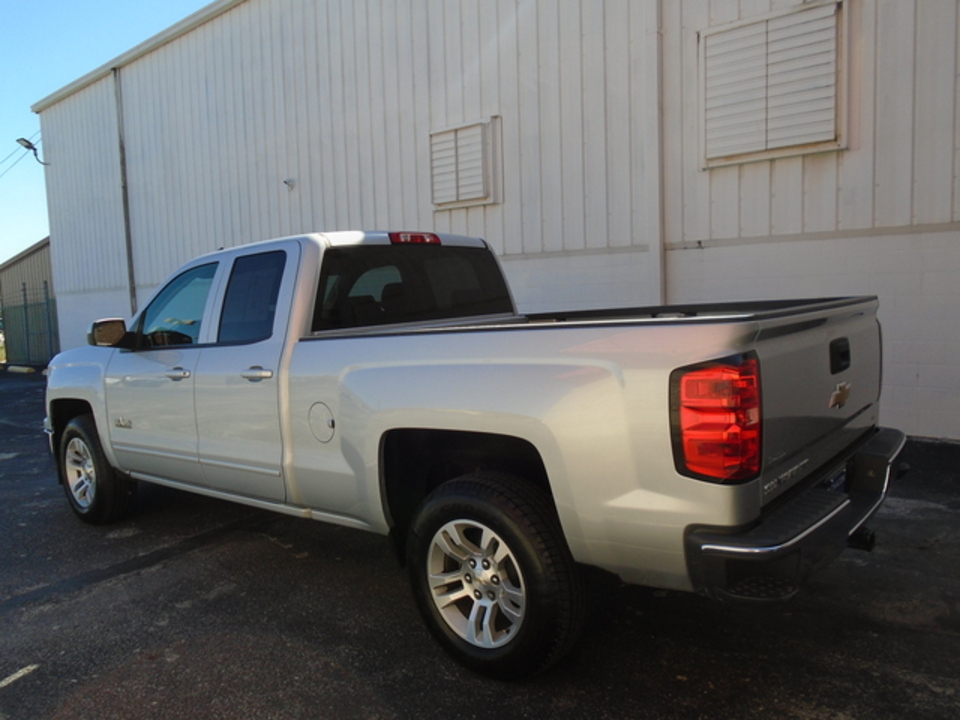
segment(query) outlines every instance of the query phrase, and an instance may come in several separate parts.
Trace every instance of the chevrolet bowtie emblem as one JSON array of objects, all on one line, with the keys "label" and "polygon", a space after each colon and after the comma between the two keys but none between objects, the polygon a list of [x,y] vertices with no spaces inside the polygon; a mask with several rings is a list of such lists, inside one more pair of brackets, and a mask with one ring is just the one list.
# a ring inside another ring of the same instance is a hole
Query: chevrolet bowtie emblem
[{"label": "chevrolet bowtie emblem", "polygon": [[845,381],[837,385],[830,397],[829,408],[843,408],[849,399],[851,392],[851,385]]}]

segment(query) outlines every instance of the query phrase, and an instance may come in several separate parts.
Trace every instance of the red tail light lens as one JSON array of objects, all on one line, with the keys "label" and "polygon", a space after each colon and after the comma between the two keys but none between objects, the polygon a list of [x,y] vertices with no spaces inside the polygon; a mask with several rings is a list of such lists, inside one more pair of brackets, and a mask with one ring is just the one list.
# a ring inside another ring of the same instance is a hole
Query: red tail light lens
[{"label": "red tail light lens", "polygon": [[398,232],[393,232],[389,234],[391,244],[441,244],[441,239],[436,234],[430,233]]},{"label": "red tail light lens", "polygon": [[761,412],[759,362],[755,356],[749,355],[727,360],[679,369],[671,374],[671,407],[674,456],[678,471],[685,475],[716,482],[741,482],[755,478],[761,471]]}]

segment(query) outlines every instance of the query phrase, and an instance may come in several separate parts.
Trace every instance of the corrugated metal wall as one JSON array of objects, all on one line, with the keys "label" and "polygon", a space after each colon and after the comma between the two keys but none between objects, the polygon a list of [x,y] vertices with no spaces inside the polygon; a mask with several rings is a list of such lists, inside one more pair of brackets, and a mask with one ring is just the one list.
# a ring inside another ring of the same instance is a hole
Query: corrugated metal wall
[{"label": "corrugated metal wall", "polygon": [[[634,301],[659,298],[659,214],[646,209],[659,206],[656,98],[656,4],[612,0],[601,2],[543,1],[366,0],[250,0],[121,68],[135,270],[138,284],[149,289],[183,260],[213,249],[306,230],[385,227],[428,228],[485,236],[503,254],[571,253],[629,247],[650,253],[651,276],[635,294]],[[106,79],[43,111],[45,137],[58,138],[57,151],[83,156],[67,166],[53,157],[51,194],[60,200],[50,215],[77,226],[69,243],[78,253],[92,244],[90,221],[79,221],[61,201],[92,189],[76,177],[93,173],[111,188],[116,182],[116,125],[110,116],[112,84]],[[430,132],[494,117],[504,151],[497,159],[504,203],[436,212],[431,200]],[[119,260],[122,236],[117,205],[102,208],[111,225],[102,238]],[[69,290],[102,288],[106,278],[64,278]],[[115,263],[109,264],[109,283],[124,279]],[[87,264],[71,257],[74,273]],[[96,157],[111,167],[90,165]]]},{"label": "corrugated metal wall", "polygon": [[113,80],[108,76],[45,110],[41,115],[46,160],[50,163],[46,175],[54,276],[58,293],[65,294],[123,288],[126,284],[126,265],[118,141]]},{"label": "corrugated metal wall", "polygon": [[18,304],[22,298],[22,289],[24,285],[31,291],[42,288],[46,282],[51,293],[53,292],[49,240],[45,239],[12,258],[0,266],[0,302],[5,306]]},{"label": "corrugated metal wall", "polygon": [[3,329],[6,362],[10,364],[45,364],[59,350],[56,305],[53,289],[49,238],[45,239],[0,266],[0,308],[3,312]]},{"label": "corrugated metal wall", "polygon": [[[140,298],[183,260],[208,250],[305,230],[356,228],[433,228],[487,237],[502,256],[523,310],[674,301],[870,292],[880,294],[887,347],[887,420],[913,433],[960,437],[958,370],[960,237],[960,112],[958,101],[958,0],[846,0],[838,6],[844,37],[836,58],[847,149],[702,169],[698,50],[701,31],[819,3],[785,0],[219,0],[202,18],[121,58],[134,267]],[[64,346],[80,343],[90,318],[126,311],[126,273],[114,86],[108,65],[41,105],[56,278],[63,309]],[[438,211],[432,203],[430,134],[477,122],[492,122],[497,148],[498,203]]]},{"label": "corrugated metal wall", "polygon": [[665,234],[669,248],[763,237],[817,233],[849,234],[849,231],[957,222],[960,218],[960,184],[954,180],[960,167],[953,136],[960,137],[960,115],[956,93],[958,28],[958,3],[954,0],[885,1],[853,0],[844,4],[847,40],[840,70],[848,76],[849,150],[742,164],[704,172],[700,170],[697,83],[698,31],[739,20],[749,20],[774,11],[802,7],[796,0],[685,0],[664,3],[664,126]]},{"label": "corrugated metal wall", "polygon": [[664,150],[666,281],[668,299],[674,302],[752,298],[873,294],[879,296],[884,335],[883,422],[919,436],[960,438],[960,259],[960,100],[957,93],[960,4],[955,0],[848,0],[843,7],[847,44],[839,67],[847,74],[848,148],[842,151],[739,164],[705,171],[699,169],[697,79],[697,33],[707,28],[803,6],[791,0],[742,0],[736,2],[688,0],[664,3]]}]

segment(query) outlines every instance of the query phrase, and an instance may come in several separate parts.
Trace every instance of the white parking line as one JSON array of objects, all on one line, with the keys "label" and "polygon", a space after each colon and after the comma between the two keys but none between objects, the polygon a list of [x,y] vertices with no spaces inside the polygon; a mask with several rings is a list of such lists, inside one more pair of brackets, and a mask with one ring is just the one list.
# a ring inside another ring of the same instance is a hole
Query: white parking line
[{"label": "white parking line", "polygon": [[41,666],[34,664],[23,668],[15,673],[0,681],[0,690],[10,685],[28,675],[39,668]]}]

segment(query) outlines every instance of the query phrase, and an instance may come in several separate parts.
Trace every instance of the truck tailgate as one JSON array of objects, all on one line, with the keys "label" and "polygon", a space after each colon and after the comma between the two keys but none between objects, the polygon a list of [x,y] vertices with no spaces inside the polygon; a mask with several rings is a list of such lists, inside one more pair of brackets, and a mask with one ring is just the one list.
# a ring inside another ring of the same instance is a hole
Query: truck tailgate
[{"label": "truck tailgate", "polygon": [[763,429],[763,472],[761,485],[761,503],[769,502],[814,472],[834,474],[842,481],[843,466],[831,467],[831,461],[877,423],[881,375],[880,329],[876,318],[877,298],[860,298],[827,306],[812,307],[806,312],[759,318],[756,351],[760,359]]}]

